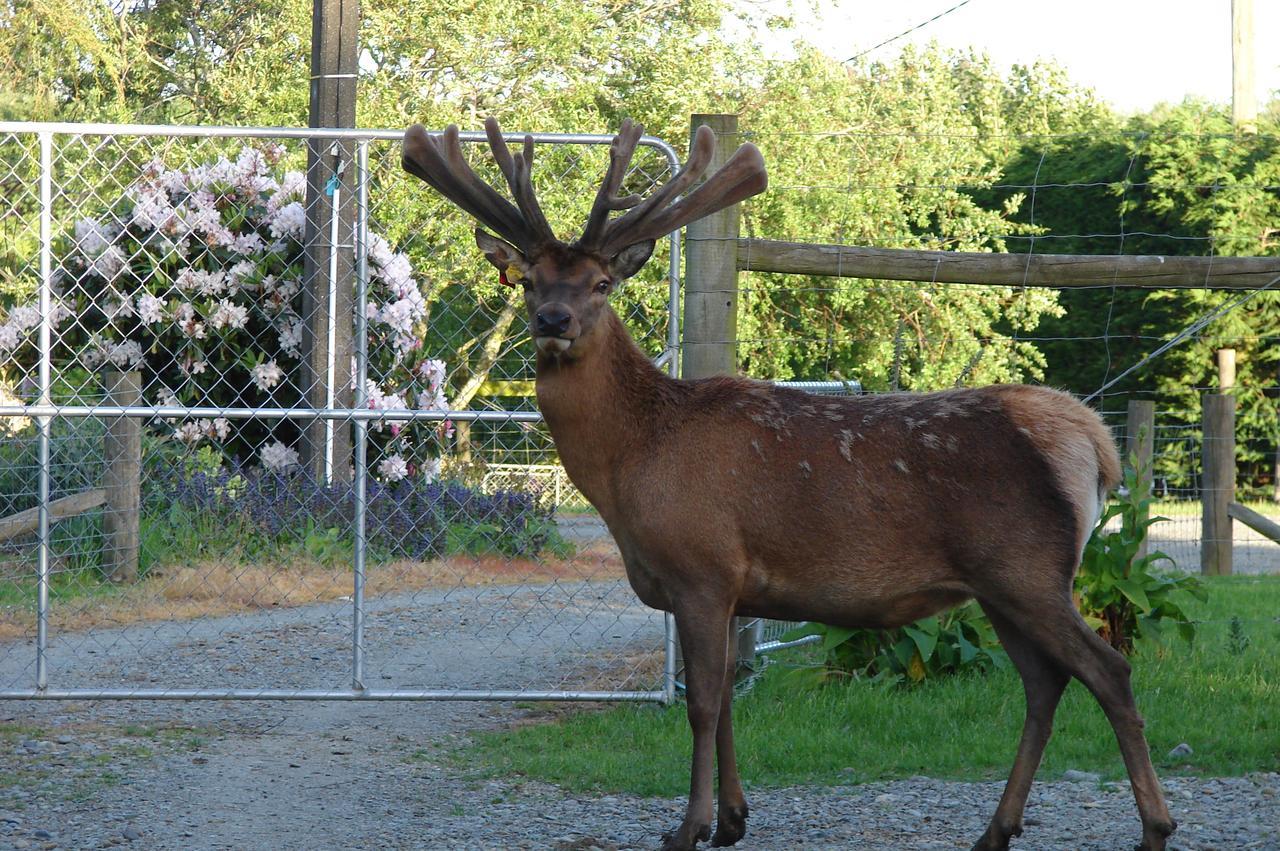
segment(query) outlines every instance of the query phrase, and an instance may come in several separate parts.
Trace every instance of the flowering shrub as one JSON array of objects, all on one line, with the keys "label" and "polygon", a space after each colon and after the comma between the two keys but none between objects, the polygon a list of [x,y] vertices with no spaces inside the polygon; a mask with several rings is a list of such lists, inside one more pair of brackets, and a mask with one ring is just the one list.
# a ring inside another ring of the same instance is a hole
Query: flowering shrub
[{"label": "flowering shrub", "polygon": [[[105,216],[79,220],[63,246],[53,309],[55,358],[61,367],[142,369],[146,403],[166,405],[241,406],[295,406],[305,399],[299,373],[303,329],[302,304],[305,177],[298,171],[272,176],[283,149],[271,147],[242,149],[234,162],[225,158],[184,171],[168,169],[159,159],[147,164]],[[444,363],[425,356],[420,347],[427,302],[406,258],[377,234],[370,234],[368,321],[371,378],[366,389],[369,407],[446,410]],[[173,423],[173,436],[190,446],[213,441],[229,457],[254,460],[277,473],[297,464],[297,427],[289,422],[213,420]],[[430,427],[378,422],[371,428],[383,456],[377,472],[389,481],[439,472],[423,434]],[[31,361],[40,312],[34,304],[16,305],[0,322],[0,364],[11,358]]]}]

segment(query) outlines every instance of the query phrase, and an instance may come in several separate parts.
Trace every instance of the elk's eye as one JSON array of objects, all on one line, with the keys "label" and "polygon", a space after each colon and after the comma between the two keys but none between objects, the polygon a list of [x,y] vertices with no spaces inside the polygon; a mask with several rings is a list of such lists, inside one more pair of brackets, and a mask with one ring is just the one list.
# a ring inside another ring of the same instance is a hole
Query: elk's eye
[{"label": "elk's eye", "polygon": [[610,281],[606,280],[602,280],[596,284],[594,288],[594,292],[600,294],[607,294],[610,287]]}]

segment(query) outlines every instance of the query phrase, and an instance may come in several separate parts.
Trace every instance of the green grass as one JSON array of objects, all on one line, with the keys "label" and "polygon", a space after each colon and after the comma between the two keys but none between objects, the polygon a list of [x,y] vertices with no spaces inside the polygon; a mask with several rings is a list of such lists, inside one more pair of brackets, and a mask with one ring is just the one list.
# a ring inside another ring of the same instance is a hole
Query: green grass
[{"label": "green grass", "polygon": [[[1171,518],[1182,517],[1200,517],[1202,510],[1202,505],[1199,499],[1166,499],[1153,502],[1151,508],[1151,516],[1163,516]],[[1238,502],[1255,511],[1269,517],[1274,518],[1280,515],[1280,505],[1269,499],[1239,499]]]},{"label": "green grass", "polygon": [[[877,688],[864,682],[795,690],[782,663],[771,666],[753,690],[735,703],[735,736],[743,781],[751,785],[840,784],[920,775],[966,780],[1003,779],[1012,763],[1025,710],[1022,689],[1014,671],[957,677],[910,688]],[[1191,605],[1192,616],[1203,621],[1193,648],[1179,642],[1166,649],[1146,647],[1134,659],[1134,686],[1157,768],[1162,774],[1236,775],[1280,768],[1280,577],[1227,577],[1207,580],[1210,601]],[[571,790],[670,796],[686,793],[691,742],[683,707],[625,706],[599,711],[578,711],[551,722],[481,735],[459,758],[477,762],[492,775],[518,774],[553,782]],[[1114,735],[1090,693],[1073,681],[1059,707],[1040,777],[1056,777],[1068,768],[1098,772],[1106,779],[1125,776]],[[1227,628],[1233,615],[1240,618],[1250,642],[1243,653],[1233,655]],[[1194,754],[1171,762],[1165,755],[1180,742],[1190,743]]]}]

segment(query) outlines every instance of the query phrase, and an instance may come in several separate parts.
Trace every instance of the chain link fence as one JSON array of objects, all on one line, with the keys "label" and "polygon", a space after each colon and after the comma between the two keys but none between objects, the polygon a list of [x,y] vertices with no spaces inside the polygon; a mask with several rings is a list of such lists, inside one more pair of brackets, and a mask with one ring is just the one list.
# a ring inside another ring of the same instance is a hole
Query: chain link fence
[{"label": "chain link fence", "polygon": [[[573,517],[591,514],[557,473],[557,459],[532,397],[533,367],[518,289],[501,286],[476,252],[470,220],[399,168],[399,132],[0,123],[0,494],[0,697],[374,699],[511,698],[661,700],[672,695],[671,624],[633,598],[611,539]],[[564,232],[581,223],[608,161],[609,136],[537,135],[536,179],[548,218]],[[673,369],[679,245],[673,238],[614,301],[641,346]],[[301,630],[312,636],[326,677],[266,682],[255,674],[263,647],[243,637]],[[413,638],[428,631],[473,661],[467,684],[433,682],[433,659],[412,657]],[[627,192],[647,192],[679,165],[669,145],[646,138],[627,178]],[[463,134],[475,170],[501,186],[481,134]],[[105,661],[86,674],[78,659]],[[197,652],[202,664],[173,666]]]}]

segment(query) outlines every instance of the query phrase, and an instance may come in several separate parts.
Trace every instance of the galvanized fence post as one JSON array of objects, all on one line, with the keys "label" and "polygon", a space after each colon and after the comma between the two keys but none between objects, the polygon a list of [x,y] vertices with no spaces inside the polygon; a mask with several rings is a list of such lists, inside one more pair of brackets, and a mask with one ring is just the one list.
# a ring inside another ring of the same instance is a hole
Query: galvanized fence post
[{"label": "galvanized fence post", "polygon": [[[51,407],[52,279],[52,152],[53,133],[43,130],[39,135],[40,161],[40,218],[39,222],[40,264],[39,305],[40,318],[39,341],[39,405]],[[44,691],[48,686],[47,658],[50,568],[50,526],[49,508],[51,485],[50,451],[51,417],[47,414],[37,417],[39,470],[38,496],[39,500],[36,663],[36,688]]]},{"label": "galvanized fence post", "polygon": [[[354,517],[352,660],[352,689],[364,690],[363,652],[364,648],[364,591],[367,539],[367,421],[357,419],[353,424],[355,436],[354,459],[354,482],[355,494]],[[355,308],[356,336],[355,349],[356,369],[353,405],[358,409],[366,406],[366,385],[368,370],[368,331],[367,322],[368,284],[368,141],[363,139],[357,146],[357,198],[355,242]]]}]

